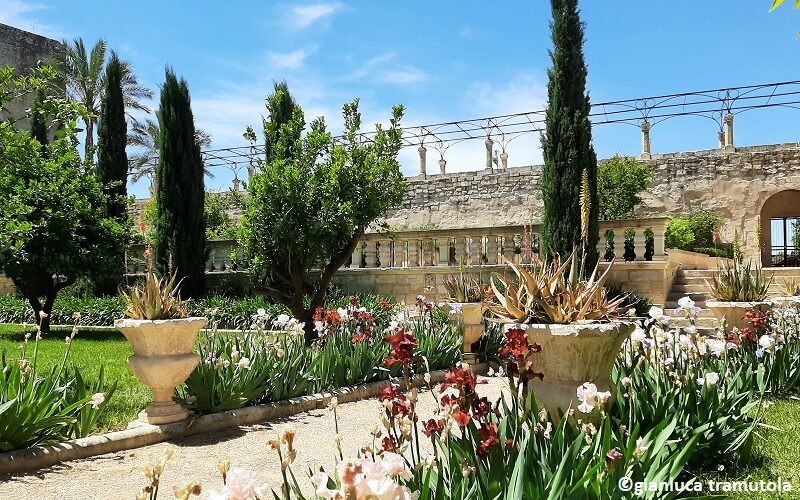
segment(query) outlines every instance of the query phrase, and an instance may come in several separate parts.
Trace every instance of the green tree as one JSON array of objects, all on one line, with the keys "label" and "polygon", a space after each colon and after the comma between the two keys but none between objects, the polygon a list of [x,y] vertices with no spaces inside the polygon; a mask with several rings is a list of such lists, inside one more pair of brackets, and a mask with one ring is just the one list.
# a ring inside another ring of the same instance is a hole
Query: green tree
[{"label": "green tree", "polygon": [[[85,125],[84,158],[89,161],[93,161],[94,135],[104,90],[106,86],[105,81],[106,75],[105,71],[107,44],[105,40],[101,38],[89,51],[81,38],[76,38],[72,43],[66,40],[62,42],[62,52],[52,59],[51,63],[59,75],[58,79],[53,81],[51,93],[63,93],[63,86],[66,85],[67,95],[83,105],[89,113],[82,118]],[[127,62],[120,60],[123,95],[126,110],[150,111],[142,101],[153,97],[152,90],[140,85],[131,65]]]},{"label": "green tree", "polygon": [[[784,0],[773,0],[770,10],[770,11],[774,10],[780,6],[784,3]],[[800,0],[795,0],[794,3],[794,9],[798,9],[800,6]]]},{"label": "green tree", "polygon": [[[400,147],[402,106],[394,106],[389,129],[378,126],[375,137],[369,142],[358,137],[361,120],[357,100],[344,106],[345,140],[334,143],[321,117],[313,121],[308,132],[302,136],[306,124],[301,107],[295,104],[291,119],[283,125],[270,162],[261,164],[251,180],[239,242],[250,259],[251,282],[266,295],[290,308],[294,316],[305,323],[307,341],[317,338],[312,319],[314,310],[323,304],[326,291],[337,270],[349,260],[357,243],[371,223],[402,200],[405,192],[405,182],[397,160]],[[267,98],[271,105],[285,97],[280,89]],[[266,134],[273,132],[275,117],[269,117]]]},{"label": "green tree", "polygon": [[[128,139],[128,145],[136,147],[138,151],[129,157],[129,168],[133,182],[137,182],[146,177],[150,179],[151,191],[154,191],[154,179],[160,148],[159,143],[161,132],[158,122],[148,118],[143,123],[137,120],[133,121]],[[212,137],[201,129],[195,128],[195,137],[197,144],[200,149],[208,148],[212,143]],[[211,179],[215,176],[204,166],[205,175]]]},{"label": "green tree", "polygon": [[[266,99],[266,106],[268,113],[268,118],[262,119],[265,142],[265,158],[267,163],[271,162],[275,148],[280,139],[283,125],[287,123],[292,119],[294,111],[297,105],[289,90],[286,81],[273,82],[273,98]],[[288,154],[292,154],[289,150]]]},{"label": "green tree", "polygon": [[[107,214],[123,225],[128,225],[128,206],[127,193],[128,161],[126,152],[127,140],[127,128],[122,83],[124,64],[113,50],[105,72],[105,88],[103,94],[98,134],[98,160],[96,172],[108,198],[107,205]],[[95,281],[95,293],[102,295],[111,295],[115,293],[122,282],[125,271],[125,262],[124,251],[122,248],[118,255],[110,256],[112,271],[107,276],[98,276]]]},{"label": "green tree", "polygon": [[184,79],[178,79],[169,67],[166,71],[166,78],[161,90],[160,106],[157,114],[160,127],[160,152],[156,172],[156,198],[157,214],[154,248],[155,262],[161,272],[176,272],[181,282],[181,293],[184,298],[202,296],[205,291],[205,279],[206,245],[204,207],[204,170],[196,135],[188,85]]},{"label": "green tree", "polygon": [[576,0],[551,0],[553,20],[551,26],[554,48],[550,53],[553,66],[548,69],[548,106],[546,112],[546,131],[542,140],[544,159],[542,178],[542,192],[544,204],[542,227],[542,248],[547,253],[569,254],[581,241],[581,187],[583,171],[587,171],[589,192],[588,243],[585,249],[588,262],[596,262],[598,257],[597,246],[599,235],[599,207],[597,189],[597,159],[591,144],[590,101],[585,89],[587,71],[583,54],[584,28],[580,18]]},{"label": "green tree", "polygon": [[599,217],[603,220],[627,219],[633,217],[635,207],[642,202],[640,193],[647,188],[651,180],[651,167],[645,163],[641,163],[634,158],[615,155],[614,157],[598,165],[597,188],[599,199]]},{"label": "green tree", "polygon": [[48,132],[48,128],[45,115],[46,113],[43,107],[46,97],[44,90],[40,87],[36,93],[36,98],[31,108],[30,136],[35,139],[43,146],[42,150],[49,141]]},{"label": "green tree", "polygon": [[[46,145],[44,152],[39,142],[7,121],[0,123],[0,239],[0,270],[13,281],[18,290],[30,303],[43,333],[49,332],[49,315],[58,292],[81,277],[105,272],[111,256],[117,255],[127,244],[129,235],[125,227],[106,213],[107,197],[100,182],[84,166],[75,146],[77,142],[76,125],[79,111],[85,111],[79,104],[63,100],[48,100],[43,107],[47,119],[65,126],[57,133],[54,141]],[[4,71],[0,71],[0,88],[9,86],[9,80]],[[0,89],[0,108],[9,93]]]}]

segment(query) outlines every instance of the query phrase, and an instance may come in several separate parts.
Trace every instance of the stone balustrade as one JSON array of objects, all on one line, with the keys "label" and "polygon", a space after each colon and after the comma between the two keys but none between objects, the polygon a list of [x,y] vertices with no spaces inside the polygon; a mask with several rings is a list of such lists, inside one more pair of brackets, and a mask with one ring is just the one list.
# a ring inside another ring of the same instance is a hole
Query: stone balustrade
[{"label": "stone balustrade", "polygon": [[[540,252],[540,224],[526,226],[509,226],[462,229],[438,229],[366,234],[357,245],[350,261],[344,267],[349,269],[370,268],[410,268],[478,266],[504,264],[504,258],[516,263],[529,263],[534,255]],[[668,218],[601,221],[598,249],[601,258],[606,254],[606,235],[609,230],[614,232],[614,253],[617,261],[623,261],[625,233],[633,232],[633,247],[637,261],[645,261],[645,231],[649,229],[653,231],[654,261],[665,260],[664,241]],[[244,269],[243,256],[236,256],[236,242],[227,240],[208,241],[208,257],[205,270],[210,273],[238,271]],[[129,251],[126,261],[128,274],[142,274],[146,266],[143,256],[145,245],[133,245]]]},{"label": "stone balustrade", "polygon": [[[366,234],[356,247],[351,260],[345,267],[350,269],[367,268],[452,267],[502,264],[506,259],[516,263],[528,263],[534,255],[540,252],[540,225],[512,226],[463,229],[452,229],[373,233]],[[655,219],[604,221],[600,223],[600,238],[598,250],[602,258],[606,253],[607,235],[609,230],[614,232],[613,253],[618,261],[624,260],[625,234],[632,234],[633,249],[636,255],[634,260],[645,261],[646,230],[652,230],[653,250],[652,260],[665,260],[664,243],[668,218]]]}]

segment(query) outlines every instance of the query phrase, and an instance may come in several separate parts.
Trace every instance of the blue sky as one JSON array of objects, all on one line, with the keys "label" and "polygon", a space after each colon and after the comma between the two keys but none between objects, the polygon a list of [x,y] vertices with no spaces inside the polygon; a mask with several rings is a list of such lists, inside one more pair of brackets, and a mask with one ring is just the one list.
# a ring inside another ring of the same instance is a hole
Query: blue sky
[{"label": "blue sky", "polygon": [[[0,0],[0,22],[56,38],[83,37],[87,44],[102,36],[133,65],[144,84],[156,89],[168,64],[189,81],[197,124],[213,135],[215,148],[245,144],[240,137],[247,123],[259,127],[264,98],[274,80],[285,79],[308,117],[324,115],[334,131],[340,130],[340,104],[360,96],[365,125],[386,120],[392,103],[407,107],[406,126],[536,110],[546,104],[546,70],[549,65],[549,2],[415,1],[394,2],[340,1],[293,2],[283,1],[104,1]],[[713,88],[799,79],[800,15],[788,6],[769,14],[769,0],[674,0],[669,2],[604,0],[584,0],[581,5],[586,26],[586,59],[589,66],[588,86],[593,102]],[[774,109],[737,116],[736,144],[743,145],[797,141],[798,111]],[[687,118],[668,121],[653,129],[653,153],[716,147],[716,125],[705,119]],[[594,144],[599,156],[640,153],[640,131],[627,125],[595,126]],[[476,170],[483,166],[482,140],[456,145],[447,152],[448,170]],[[537,137],[529,136],[509,145],[510,166],[541,162]],[[416,174],[416,152],[409,148],[400,154],[405,173]],[[232,176],[222,170],[208,185],[223,187]],[[133,186],[134,194],[144,194],[145,185]],[[429,166],[436,161],[429,148]]]}]

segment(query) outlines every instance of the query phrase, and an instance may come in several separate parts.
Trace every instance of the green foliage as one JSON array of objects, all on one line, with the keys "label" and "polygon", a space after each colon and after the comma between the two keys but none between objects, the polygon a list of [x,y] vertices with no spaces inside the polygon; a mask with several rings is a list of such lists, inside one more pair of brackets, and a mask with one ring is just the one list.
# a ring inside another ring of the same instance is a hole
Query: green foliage
[{"label": "green foliage", "polygon": [[31,116],[30,133],[32,138],[36,140],[42,145],[46,145],[49,141],[45,112],[41,108],[46,99],[46,98],[43,88],[37,89],[36,98],[31,110]]},{"label": "green foliage", "polygon": [[244,200],[241,193],[233,191],[226,192],[206,192],[204,206],[205,212],[206,234],[207,240],[236,240],[240,226],[231,216],[231,211],[241,212],[244,204]]},{"label": "green foliage", "polygon": [[148,257],[148,267],[144,282],[133,285],[120,293],[125,305],[124,315],[129,318],[140,320],[160,320],[186,318],[188,314],[184,303],[180,297],[180,283],[176,283],[176,273],[170,276],[158,277]]},{"label": "green foliage", "polygon": [[635,230],[631,229],[627,229],[624,234],[624,253],[623,257],[626,262],[634,261],[636,258],[634,238],[635,238]]},{"label": "green foliage", "polygon": [[674,248],[686,250],[694,248],[695,236],[690,221],[680,218],[675,218],[670,221],[667,227],[665,241],[665,245],[669,248]]},{"label": "green foliage", "polygon": [[[8,451],[30,447],[39,444],[52,444],[74,438],[83,437],[93,430],[116,388],[116,383],[109,387],[104,381],[102,372],[96,381],[85,380],[78,368],[66,369],[71,345],[66,345],[62,360],[47,370],[39,370],[37,364],[40,339],[36,335],[32,360],[26,357],[27,337],[19,360],[9,360],[4,349],[0,354],[0,451]],[[99,393],[104,401],[92,401],[94,395]]]},{"label": "green foliage", "polygon": [[[124,226],[128,223],[127,200],[128,161],[126,152],[127,140],[127,127],[123,89],[124,65],[115,52],[112,51],[110,60],[107,65],[98,134],[98,153],[97,174],[107,197],[107,214]],[[96,276],[96,293],[110,295],[116,292],[122,282],[124,273],[124,248],[120,247],[117,255],[107,257],[114,265],[110,267],[108,274],[104,276]]]},{"label": "green foliage", "polygon": [[[400,368],[383,369],[383,362],[390,354],[391,349],[378,332],[383,332],[388,323],[389,314],[381,314],[381,307],[370,313],[371,319],[364,323],[350,316],[335,325],[321,338],[308,347],[303,338],[295,334],[267,332],[260,328],[268,325],[269,314],[257,315],[253,319],[259,326],[259,331],[240,334],[225,334],[212,331],[201,334],[199,353],[203,360],[190,376],[179,396],[191,408],[201,413],[208,413],[244,407],[249,405],[272,402],[358,384],[387,379],[390,373],[397,376]],[[419,342],[415,355],[431,370],[450,367],[461,358],[461,335],[454,327],[425,320],[408,325]],[[211,321],[216,325],[218,318],[212,315]],[[365,337],[358,337],[366,331],[372,333]]]},{"label": "green foliage", "polygon": [[665,245],[669,248],[676,248],[689,251],[718,247],[720,242],[715,241],[715,234],[723,224],[724,220],[722,216],[710,211],[695,211],[685,217],[673,218],[667,226]]},{"label": "green foliage", "polygon": [[[302,109],[295,104],[291,120],[278,126],[277,116],[271,116],[266,128],[267,135],[278,138],[268,163],[261,162],[248,187],[250,197],[245,201],[246,215],[242,222],[240,246],[249,258],[252,283],[268,296],[290,308],[294,316],[306,324],[308,340],[316,336],[310,326],[314,309],[323,303],[326,290],[335,273],[350,257],[357,242],[370,224],[401,200],[405,190],[405,182],[397,161],[401,134],[399,123],[403,111],[401,106],[394,107],[390,126],[386,131],[380,126],[370,142],[360,140],[361,117],[357,100],[344,106],[345,135],[343,141],[334,144],[322,118],[314,119],[307,134],[301,135],[306,125]],[[280,88],[268,98],[268,110],[286,98]],[[310,296],[310,308],[303,301],[306,295]]]},{"label": "green foliage", "polygon": [[[773,0],[772,4],[770,8],[770,11],[774,10],[780,6],[784,3],[784,0]],[[794,9],[798,9],[800,6],[800,0],[795,0],[794,3]]]},{"label": "green foliage", "polygon": [[773,277],[766,279],[760,267],[753,267],[752,262],[745,264],[740,260],[736,260],[732,265],[724,264],[712,277],[710,294],[717,300],[735,302],[763,301],[766,297]]},{"label": "green foliage", "polygon": [[617,154],[610,159],[598,165],[597,186],[600,207],[599,214],[601,220],[633,219],[635,207],[641,203],[640,193],[647,188],[651,180],[651,169],[648,163],[641,163],[633,157],[622,157]]},{"label": "green foliage", "polygon": [[609,282],[606,286],[608,296],[612,298],[617,297],[624,296],[625,298],[622,305],[633,310],[636,316],[641,317],[647,316],[649,310],[652,304],[651,300],[649,297],[625,290],[621,282]]},{"label": "green foliage", "polygon": [[[44,148],[26,132],[17,130],[11,122],[0,123],[0,201],[0,270],[13,280],[17,288],[31,304],[38,319],[40,310],[48,314],[58,291],[72,284],[81,276],[106,274],[114,264],[114,256],[120,255],[129,238],[128,229],[106,213],[107,198],[99,181],[82,163],[76,149],[76,117],[83,111],[76,103],[55,99],[50,99],[40,105],[53,120],[63,125],[55,140]],[[17,86],[0,73],[0,86],[7,89],[0,96],[10,94],[9,88]],[[49,317],[41,319],[42,331],[48,332]]]},{"label": "green foliage", "polygon": [[162,87],[158,116],[161,136],[159,140],[160,154],[156,172],[156,187],[157,213],[154,248],[156,266],[162,274],[176,272],[181,280],[181,298],[200,297],[205,294],[205,281],[206,243],[204,205],[204,171],[199,147],[195,139],[195,128],[188,87],[184,78],[179,81],[171,69],[167,69],[165,82]]},{"label": "green foliage", "polygon": [[581,180],[585,169],[588,175],[589,200],[587,259],[591,267],[598,259],[597,254],[599,204],[597,182],[597,159],[591,144],[590,101],[585,89],[587,72],[583,53],[584,31],[580,18],[576,0],[551,0],[553,19],[551,26],[554,47],[551,53],[552,67],[548,69],[548,105],[545,118],[546,130],[542,141],[544,160],[542,175],[542,193],[544,205],[542,224],[542,251],[547,254],[568,255],[581,241],[581,212],[580,208]]},{"label": "green foliage", "polygon": [[615,234],[612,229],[608,229],[604,235],[605,239],[605,252],[603,257],[605,261],[609,262],[614,259],[615,255],[614,248],[614,240]]}]

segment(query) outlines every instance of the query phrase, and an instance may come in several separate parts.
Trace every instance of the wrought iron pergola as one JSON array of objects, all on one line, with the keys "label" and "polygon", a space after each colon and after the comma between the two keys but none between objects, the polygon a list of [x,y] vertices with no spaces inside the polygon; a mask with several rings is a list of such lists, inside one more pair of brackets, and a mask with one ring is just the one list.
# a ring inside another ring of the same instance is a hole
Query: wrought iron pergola
[{"label": "wrought iron pergola", "polygon": [[[689,116],[706,118],[717,124],[721,147],[733,145],[733,117],[752,110],[779,107],[800,109],[800,80],[774,83],[714,89],[595,103],[591,107],[590,118],[593,126],[616,124],[634,126],[641,129],[643,140],[642,157],[649,157],[649,135],[652,128],[670,119]],[[440,165],[443,173],[445,154],[450,147],[460,142],[484,139],[487,150],[487,168],[492,168],[491,150],[496,144],[504,155],[510,142],[526,135],[543,132],[545,128],[545,109],[518,113],[416,126],[404,127],[402,133],[402,147],[417,147],[420,153],[421,173],[424,173],[424,157],[429,146],[439,153]],[[245,167],[251,173],[258,158],[264,158],[265,147],[262,143],[243,146],[204,150],[202,156],[207,168],[229,168],[234,174],[234,179],[239,179],[239,174]],[[362,141],[371,141],[376,132],[366,132],[359,135]]]}]

